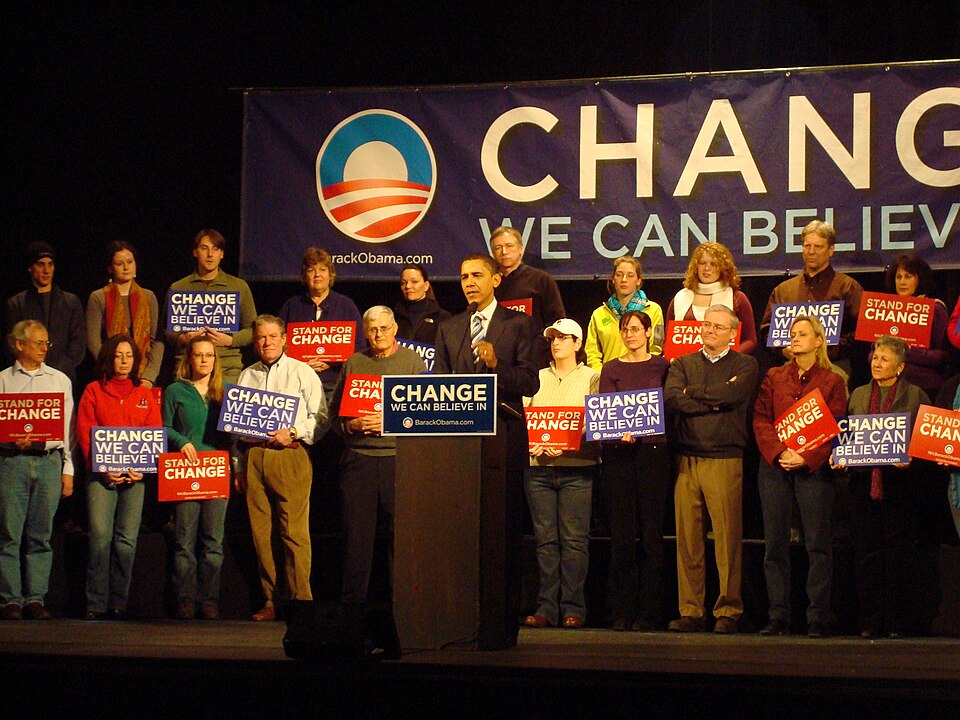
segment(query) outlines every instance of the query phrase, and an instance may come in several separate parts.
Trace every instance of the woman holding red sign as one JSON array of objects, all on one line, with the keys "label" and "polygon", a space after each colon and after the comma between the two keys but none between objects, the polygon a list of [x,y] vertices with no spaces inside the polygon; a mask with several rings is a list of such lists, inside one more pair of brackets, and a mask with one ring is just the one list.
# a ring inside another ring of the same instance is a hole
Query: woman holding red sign
[{"label": "woman holding red sign", "polygon": [[[913,594],[907,568],[916,555],[913,550],[917,524],[921,519],[916,511],[916,460],[905,465],[860,467],[850,473],[850,508],[859,604],[859,623],[861,638],[899,637],[907,630],[911,615],[910,599]],[[913,427],[921,404],[931,404],[925,391],[907,381],[904,373],[909,347],[903,340],[883,335],[875,342],[871,360],[872,382],[853,390],[848,407],[850,415],[910,412],[909,426]]]},{"label": "woman holding red sign", "polygon": [[[122,472],[91,473],[87,489],[87,504],[89,516],[89,555],[86,582],[87,609],[86,620],[124,619],[144,500],[144,473],[130,469]],[[115,335],[105,341],[100,350],[96,370],[99,379],[89,384],[84,391],[77,410],[77,435],[81,450],[91,468],[91,430],[95,427],[158,427],[162,425],[159,405],[149,389],[138,381],[138,371],[141,358],[139,348],[129,335]]]},{"label": "woman holding red sign", "polygon": [[[908,347],[902,374],[904,379],[924,390],[932,398],[945,381],[941,370],[950,355],[946,340],[948,314],[946,305],[936,298],[931,325],[929,348]],[[932,269],[921,257],[911,253],[898,256],[888,267],[885,278],[887,291],[903,297],[931,298],[936,287]]]},{"label": "woman holding red sign", "polygon": [[716,304],[724,305],[734,311],[740,321],[740,352],[752,355],[757,347],[757,338],[753,308],[748,298],[739,288],[741,282],[732,255],[723,244],[715,242],[707,242],[697,246],[691,255],[682,289],[672,298],[667,311],[667,321],[681,321],[703,320],[707,309]]},{"label": "woman holding red sign", "polygon": [[[660,628],[662,620],[663,521],[671,479],[670,457],[663,436],[636,438],[626,433],[619,441],[604,442],[602,492],[611,534],[611,559],[608,596],[613,616],[612,629],[620,631],[628,630],[651,631]],[[668,361],[649,352],[654,326],[648,314],[638,311],[627,311],[621,317],[619,327],[626,354],[603,365],[600,378],[600,393],[631,391],[662,387],[670,366]],[[640,560],[638,568],[636,543],[638,529],[641,537]]]},{"label": "woman holding red sign", "polygon": [[[176,381],[164,390],[162,415],[168,434],[170,451],[180,451],[194,464],[198,463],[197,451],[226,450],[229,444],[228,437],[216,430],[224,391],[219,357],[211,340],[206,335],[194,337],[189,341],[176,372]],[[173,580],[178,602],[176,617],[182,620],[195,619],[198,610],[203,619],[214,620],[219,618],[218,604],[223,548],[224,523],[228,498],[178,501],[175,506],[175,551]]]},{"label": "woman holding red sign", "polygon": [[831,414],[837,419],[846,413],[846,390],[843,378],[831,369],[823,326],[815,316],[798,315],[793,321],[790,332],[792,359],[783,366],[771,368],[764,378],[754,408],[753,429],[762,458],[758,474],[758,486],[762,509],[766,550],[764,564],[769,603],[769,623],[760,631],[761,635],[789,635],[791,614],[790,547],[790,525],[794,497],[799,507],[809,560],[806,588],[809,604],[806,612],[808,637],[824,637],[828,631],[832,569],[832,539],[831,516],[834,497],[834,482],[827,464],[831,450],[829,442],[814,448],[798,451],[788,447],[777,432],[777,422],[795,403],[816,390],[820,391]]},{"label": "woman holding red sign", "polygon": [[[536,612],[523,620],[527,627],[561,626],[568,629],[580,629],[586,617],[584,588],[588,570],[589,554],[589,533],[593,480],[598,458],[597,447],[582,444],[578,451],[565,451],[534,442],[529,448],[530,462],[524,473],[524,486],[533,524],[540,581]],[[540,390],[524,404],[529,407],[555,407],[584,408],[586,395],[598,393],[599,374],[580,361],[583,333],[581,326],[572,319],[562,318],[546,328],[542,334],[550,342],[552,363],[539,371]]]}]

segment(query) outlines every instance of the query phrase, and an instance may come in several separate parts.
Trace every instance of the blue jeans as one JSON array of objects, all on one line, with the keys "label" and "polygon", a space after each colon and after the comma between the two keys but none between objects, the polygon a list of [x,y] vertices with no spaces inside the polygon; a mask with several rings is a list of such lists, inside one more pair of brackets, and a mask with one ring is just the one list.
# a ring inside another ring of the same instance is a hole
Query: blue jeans
[{"label": "blue jeans", "polygon": [[588,546],[594,466],[572,467],[550,467],[532,466],[525,469],[525,488],[534,531],[540,582],[537,613],[556,626],[562,617],[571,616],[586,619],[584,590],[589,560]]},{"label": "blue jeans", "polygon": [[758,484],[763,516],[765,547],[764,567],[770,607],[768,617],[789,623],[791,619],[790,543],[789,539],[793,497],[797,497],[809,561],[806,589],[809,603],[806,614],[808,622],[816,621],[827,623],[829,619],[832,572],[832,535],[831,518],[835,491],[833,479],[819,470],[807,473],[787,472],[761,461],[758,476]]},{"label": "blue jeans", "polygon": [[126,610],[144,498],[144,481],[116,487],[106,487],[96,479],[87,484],[87,502],[89,518],[89,554],[86,584],[87,608],[88,612],[106,612],[108,608],[120,611]]},{"label": "blue jeans", "polygon": [[0,458],[0,605],[13,604],[22,605],[33,602],[43,602],[48,589],[52,560],[51,536],[53,520],[61,494],[61,475],[62,461],[60,453],[56,451],[43,456],[20,455]]},{"label": "blue jeans", "polygon": [[209,603],[217,604],[220,586],[220,574],[223,558],[224,523],[228,500],[224,498],[199,501],[188,501],[178,502],[175,507],[175,549],[173,582],[177,593],[178,601]]}]

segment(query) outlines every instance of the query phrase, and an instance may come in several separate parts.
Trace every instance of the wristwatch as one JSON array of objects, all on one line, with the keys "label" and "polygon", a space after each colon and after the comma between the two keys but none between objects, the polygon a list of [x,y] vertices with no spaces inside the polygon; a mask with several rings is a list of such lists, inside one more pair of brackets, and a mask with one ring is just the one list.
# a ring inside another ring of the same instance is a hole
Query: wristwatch
[{"label": "wristwatch", "polygon": [[292,441],[296,441],[297,439],[297,431],[295,426],[292,426],[289,431],[290,437]]}]

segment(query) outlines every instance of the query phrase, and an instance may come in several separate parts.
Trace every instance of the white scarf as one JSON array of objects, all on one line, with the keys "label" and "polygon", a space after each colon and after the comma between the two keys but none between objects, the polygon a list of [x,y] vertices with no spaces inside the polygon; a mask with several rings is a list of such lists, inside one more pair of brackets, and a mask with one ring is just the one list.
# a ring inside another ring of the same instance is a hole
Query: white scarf
[{"label": "white scarf", "polygon": [[[734,309],[733,287],[718,282],[706,284],[702,283],[698,285],[698,292],[685,288],[681,289],[675,296],[673,303],[674,307],[674,320],[683,320],[692,306],[695,319],[702,321],[708,306],[719,304]],[[694,299],[696,294],[711,294],[711,302],[706,306],[693,306]]]}]

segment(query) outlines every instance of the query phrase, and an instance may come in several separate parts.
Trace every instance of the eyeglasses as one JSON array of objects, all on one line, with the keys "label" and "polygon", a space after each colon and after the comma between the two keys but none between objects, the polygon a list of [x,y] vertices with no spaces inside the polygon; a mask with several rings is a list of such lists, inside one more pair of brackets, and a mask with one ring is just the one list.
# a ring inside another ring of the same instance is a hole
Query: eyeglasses
[{"label": "eyeglasses", "polygon": [[37,348],[44,348],[48,349],[53,346],[53,342],[49,341],[27,340],[29,341],[25,341],[25,344],[33,346]]},{"label": "eyeglasses", "polygon": [[725,325],[707,322],[706,321],[702,323],[702,330],[714,330],[718,332],[728,330],[732,330],[732,328]]},{"label": "eyeglasses", "polygon": [[574,340],[574,336],[569,334],[555,334],[550,336],[550,340],[551,342],[559,340]]},{"label": "eyeglasses", "polygon": [[643,334],[646,329],[642,326],[628,326],[620,329],[621,335],[632,335]]}]

